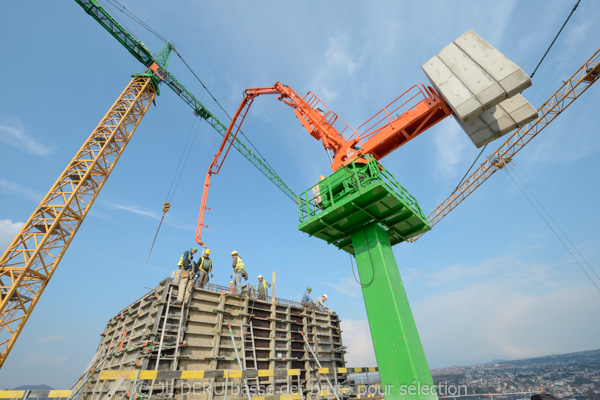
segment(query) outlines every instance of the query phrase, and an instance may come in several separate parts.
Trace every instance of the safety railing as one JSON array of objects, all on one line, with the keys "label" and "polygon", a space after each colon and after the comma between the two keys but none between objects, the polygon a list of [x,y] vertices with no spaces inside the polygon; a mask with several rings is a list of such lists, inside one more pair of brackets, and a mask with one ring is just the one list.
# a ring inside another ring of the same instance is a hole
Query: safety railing
[{"label": "safety railing", "polygon": [[[354,161],[343,168],[343,175],[336,179],[335,174],[326,180],[318,183],[299,195],[298,207],[300,223],[313,219],[322,213],[333,209],[346,198],[356,192],[362,193],[368,185],[376,181],[382,184],[392,192],[419,217],[426,219],[425,215],[414,197],[404,189],[388,171],[383,168],[380,163],[371,156],[366,155],[367,165]],[[331,182],[327,181],[331,178]]]},{"label": "safety railing", "polygon": [[[248,297],[252,299],[265,301],[266,302],[271,303],[275,302],[276,304],[285,306],[289,306],[300,309],[305,308],[301,302],[269,296],[261,298],[253,287],[249,285],[250,290],[244,290],[241,297]],[[209,283],[207,283],[204,288],[211,291],[233,295],[233,291],[230,287]]]},{"label": "safety railing", "polygon": [[428,98],[420,85],[414,85],[382,109],[363,124],[357,128],[356,133],[358,139],[362,140],[376,134],[402,115],[407,112],[416,108],[418,104],[424,101]]},{"label": "safety railing", "polygon": [[342,119],[334,112],[317,96],[312,92],[308,92],[303,99],[308,106],[313,109],[322,111],[322,115],[326,124],[336,129],[342,136],[346,135],[350,136],[355,135],[355,130],[353,129]]}]

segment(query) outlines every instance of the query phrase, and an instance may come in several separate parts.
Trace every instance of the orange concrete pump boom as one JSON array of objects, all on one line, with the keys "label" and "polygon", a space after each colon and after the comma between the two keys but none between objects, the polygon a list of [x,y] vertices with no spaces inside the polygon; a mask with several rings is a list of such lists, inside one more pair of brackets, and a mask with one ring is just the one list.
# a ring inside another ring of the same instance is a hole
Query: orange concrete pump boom
[{"label": "orange concrete pump boom", "polygon": [[[266,94],[279,94],[278,99],[293,108],[296,116],[311,136],[321,141],[330,158],[332,171],[334,171],[368,154],[379,160],[406,143],[435,124],[453,113],[442,97],[431,87],[415,85],[394,100],[355,130],[346,123],[315,95],[310,91],[303,97],[287,86],[277,82],[274,86],[249,89],[245,90],[245,95],[228,128],[220,147],[209,168],[205,180],[195,239],[200,245],[204,245],[201,238],[207,199],[211,176],[218,173],[237,135],[251,105],[256,97]],[[242,117],[233,134],[232,133],[240,114]]]}]

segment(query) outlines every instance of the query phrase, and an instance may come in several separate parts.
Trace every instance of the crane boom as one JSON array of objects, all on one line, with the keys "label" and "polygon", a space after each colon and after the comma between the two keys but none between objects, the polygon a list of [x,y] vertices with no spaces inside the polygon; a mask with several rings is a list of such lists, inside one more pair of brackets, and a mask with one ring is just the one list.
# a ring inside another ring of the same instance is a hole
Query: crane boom
[{"label": "crane boom", "polygon": [[[313,93],[309,92],[303,97],[286,85],[277,82],[271,87],[264,87],[245,89],[245,96],[237,110],[224,136],[222,143],[207,172],[204,185],[195,238],[198,244],[204,246],[201,236],[204,226],[204,219],[207,208],[207,198],[212,175],[218,173],[230,149],[236,142],[237,135],[251,105],[256,97],[267,94],[278,94],[278,99],[294,109],[294,113],[308,133],[316,139],[321,141],[331,160],[331,167],[334,171],[353,162],[365,163],[365,155],[371,155],[378,160],[382,158],[448,116],[453,112],[440,95],[430,87],[413,86],[389,104],[359,127],[358,133],[345,122]],[[242,118],[233,134],[233,129],[241,114]],[[344,132],[348,134],[348,138],[343,137]]]},{"label": "crane boom", "polygon": [[0,259],[0,367],[2,366],[69,245],[145,113],[157,94],[156,87],[150,74],[135,76],[130,83],[80,149],[17,235]]},{"label": "crane boom", "polygon": [[[153,57],[151,52],[145,44],[122,26],[95,0],[75,0],[80,6],[102,26],[140,62],[150,68],[154,62],[161,68],[156,73],[160,74],[161,78],[174,92],[192,108],[195,114],[203,118],[223,137],[227,131],[227,127],[220,121],[188,90],[171,74],[166,69],[167,57]],[[294,202],[298,201],[297,196],[281,179],[274,171],[270,168],[240,140],[236,138],[233,146]]]},{"label": "crane boom", "polygon": [[[428,219],[432,227],[449,213],[472,193],[476,189],[484,183],[489,177],[509,163],[516,154],[592,85],[600,76],[600,48],[572,76],[538,109],[539,117],[516,131],[469,176],[466,180],[462,182],[452,194],[429,215]],[[414,242],[423,235],[419,235],[408,240]]]}]

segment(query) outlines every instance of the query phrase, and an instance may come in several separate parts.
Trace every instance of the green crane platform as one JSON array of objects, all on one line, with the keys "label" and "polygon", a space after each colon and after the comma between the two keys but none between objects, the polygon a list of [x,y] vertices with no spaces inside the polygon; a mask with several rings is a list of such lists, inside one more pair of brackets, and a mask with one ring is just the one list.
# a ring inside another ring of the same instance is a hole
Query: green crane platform
[{"label": "green crane platform", "polygon": [[300,195],[299,207],[300,230],[324,240],[354,255],[351,234],[369,224],[378,223],[384,227],[390,243],[394,245],[430,230],[428,221],[416,200],[375,160],[369,156],[365,162],[354,162],[334,173]]},{"label": "green crane platform", "polygon": [[431,375],[392,249],[393,245],[430,230],[430,226],[417,201],[371,156],[342,168],[303,193],[299,199],[300,230],[325,241],[355,256],[381,380],[386,399],[437,399]]}]

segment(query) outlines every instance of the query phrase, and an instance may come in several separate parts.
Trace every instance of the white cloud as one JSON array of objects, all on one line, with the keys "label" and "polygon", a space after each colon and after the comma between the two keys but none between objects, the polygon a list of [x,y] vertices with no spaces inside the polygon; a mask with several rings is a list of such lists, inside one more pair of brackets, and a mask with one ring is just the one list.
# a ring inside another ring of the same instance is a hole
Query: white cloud
[{"label": "white cloud", "polygon": [[125,205],[113,203],[111,206],[112,208],[129,212],[134,214],[143,216],[151,218],[156,220],[160,220],[160,215],[154,212],[149,211],[137,206],[133,205]]},{"label": "white cloud", "polygon": [[20,230],[24,224],[23,222],[14,222],[9,219],[0,220],[0,249],[4,250],[7,248]]},{"label": "white cloud", "polygon": [[0,141],[17,148],[24,150],[29,153],[40,156],[48,155],[54,151],[53,147],[42,144],[34,138],[28,135],[25,129],[18,120],[14,121],[10,121],[13,123],[8,123],[4,121],[0,121]]},{"label": "white cloud", "polygon": [[347,353],[345,357],[349,367],[362,367],[377,366],[368,323],[366,320],[351,320],[345,319],[341,321],[341,327],[343,331],[343,335],[344,345],[347,346]]},{"label": "white cloud", "polygon": [[37,342],[42,343],[49,343],[61,341],[65,338],[64,337],[63,335],[54,335],[56,336],[51,336],[41,337],[37,339]]},{"label": "white cloud", "polygon": [[0,192],[12,194],[17,194],[37,203],[39,203],[43,198],[43,194],[15,182],[12,182],[4,178],[0,178]]},{"label": "white cloud", "polygon": [[57,357],[52,360],[53,363],[59,365],[63,365],[67,363],[69,359],[67,358],[69,357],[62,355],[64,356],[61,356]]},{"label": "white cloud", "polygon": [[357,277],[351,276],[344,278],[340,279],[338,283],[334,283],[330,282],[326,283],[333,288],[338,292],[349,297],[354,298],[362,294],[362,290],[360,284],[355,280],[358,279],[358,274]]},{"label": "white cloud", "polygon": [[425,277],[437,285],[446,284],[448,288],[444,291],[432,295],[426,300],[413,305],[414,314],[431,367],[435,368],[453,365],[458,359],[464,364],[487,362],[495,358],[516,359],[597,348],[597,338],[600,331],[600,321],[589,316],[600,314],[600,304],[597,291],[589,285],[581,287],[566,287],[563,279],[557,276],[560,267],[533,263],[513,257],[503,257],[472,266],[455,265]]},{"label": "white cloud", "polygon": [[436,164],[438,172],[445,178],[457,176],[457,167],[463,158],[466,147],[462,136],[464,134],[460,127],[456,124],[450,124],[444,129],[436,130],[433,138],[436,151]]},{"label": "white cloud", "polygon": [[493,18],[486,19],[492,24],[493,29],[490,29],[490,36],[488,40],[496,47],[500,49],[504,47],[503,43],[503,39],[507,37],[506,32],[511,23],[513,23],[512,15],[516,2],[514,1],[503,1],[501,2],[496,2],[493,7],[489,9],[491,15],[493,15]]},{"label": "white cloud", "polygon": [[329,39],[328,45],[322,57],[322,61],[317,70],[319,71],[308,86],[316,94],[326,103],[332,103],[338,96],[338,92],[331,87],[339,87],[343,79],[353,75],[356,70],[360,67],[364,53],[353,42],[350,35],[343,33]]},{"label": "white cloud", "polygon": [[354,57],[349,51],[349,47],[350,39],[347,34],[329,39],[329,45],[325,53],[326,62],[328,67],[344,71],[349,75],[351,75],[357,67],[357,63],[355,62]]}]

